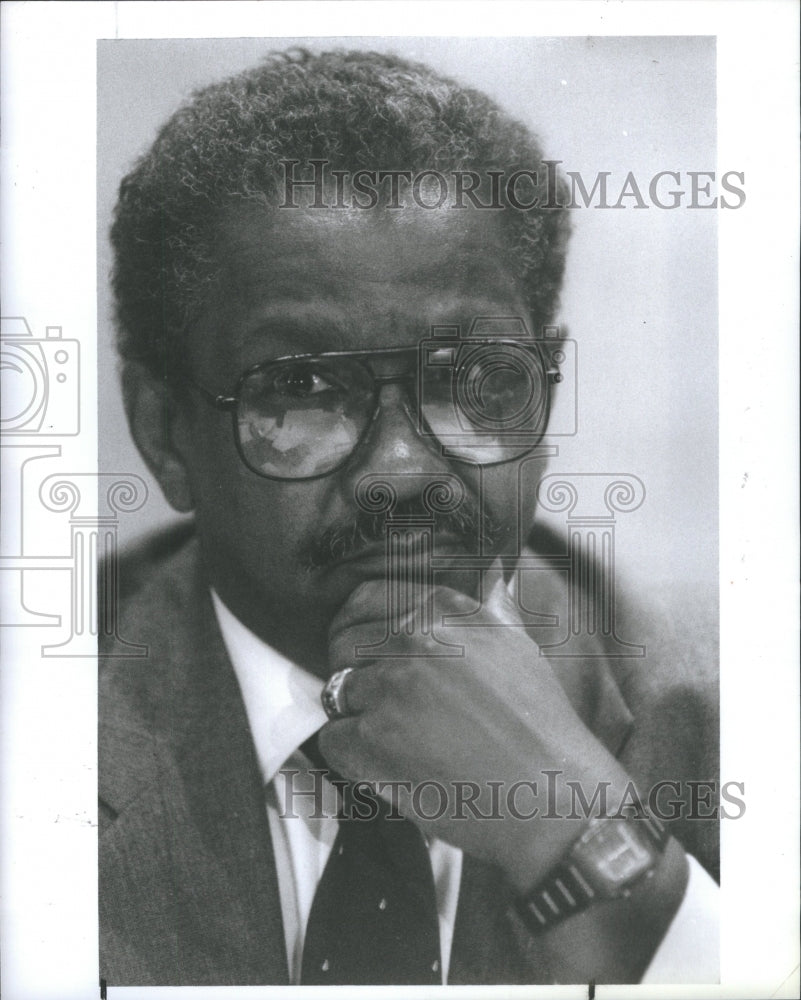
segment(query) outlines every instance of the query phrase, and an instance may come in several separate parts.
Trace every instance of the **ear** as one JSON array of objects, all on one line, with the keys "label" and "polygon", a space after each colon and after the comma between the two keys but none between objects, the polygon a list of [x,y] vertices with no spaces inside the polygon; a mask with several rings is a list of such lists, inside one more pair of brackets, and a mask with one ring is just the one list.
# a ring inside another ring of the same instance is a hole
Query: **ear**
[{"label": "ear", "polygon": [[125,365],[122,378],[124,404],[131,432],[138,449],[149,469],[159,483],[166,499],[177,512],[190,512],[194,507],[186,459],[179,442],[187,436],[180,432],[186,416],[168,385],[158,380],[140,363],[130,362]]}]

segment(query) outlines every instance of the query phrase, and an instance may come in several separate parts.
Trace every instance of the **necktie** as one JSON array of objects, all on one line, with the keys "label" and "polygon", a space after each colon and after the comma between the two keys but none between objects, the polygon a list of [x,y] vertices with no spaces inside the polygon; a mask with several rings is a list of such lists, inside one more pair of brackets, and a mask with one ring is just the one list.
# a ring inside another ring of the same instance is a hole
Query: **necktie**
[{"label": "necktie", "polygon": [[[429,855],[422,835],[415,825],[404,818],[390,818],[390,807],[380,799],[374,798],[376,816],[368,819],[357,818],[356,812],[367,813],[364,801],[356,805],[349,787],[345,787],[338,834],[314,898],[306,930],[301,973],[301,985],[388,985],[441,984],[439,932],[435,891]],[[303,747],[312,760],[320,760],[314,738]]]}]

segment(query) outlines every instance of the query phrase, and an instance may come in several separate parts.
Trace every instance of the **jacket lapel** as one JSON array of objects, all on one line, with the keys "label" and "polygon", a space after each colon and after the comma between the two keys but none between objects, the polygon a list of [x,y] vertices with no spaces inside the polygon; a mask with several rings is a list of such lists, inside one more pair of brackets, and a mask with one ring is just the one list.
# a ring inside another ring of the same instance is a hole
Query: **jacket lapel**
[{"label": "jacket lapel", "polygon": [[[149,590],[156,597],[139,606],[121,634],[150,646],[149,661],[111,660],[115,683],[109,684],[101,711],[115,712],[114,698],[138,699],[139,717],[145,716],[143,730],[105,743],[103,769],[113,787],[106,795],[110,814],[118,813],[101,842],[101,925],[106,927],[102,949],[105,978],[111,983],[200,984],[289,983],[276,873],[261,779],[239,690],[222,644],[209,595],[194,565],[184,565],[169,574],[170,587]],[[146,703],[135,675],[148,670]],[[114,764],[129,780],[113,782]],[[193,546],[180,560],[194,562]],[[139,767],[131,768],[133,754]]]}]

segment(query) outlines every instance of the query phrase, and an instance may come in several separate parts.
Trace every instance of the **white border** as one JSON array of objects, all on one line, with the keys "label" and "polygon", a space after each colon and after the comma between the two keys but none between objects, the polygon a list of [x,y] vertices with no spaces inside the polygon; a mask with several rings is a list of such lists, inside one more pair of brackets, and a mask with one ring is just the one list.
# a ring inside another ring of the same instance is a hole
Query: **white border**
[{"label": "white border", "polygon": [[[365,34],[513,35],[716,34],[718,41],[719,165],[746,172],[748,200],[744,209],[720,216],[720,427],[723,777],[746,782],[747,816],[723,826],[723,895],[722,984],[718,987],[598,988],[595,996],[798,997],[798,867],[797,490],[798,123],[797,4],[722,0],[710,3],[315,3],[5,3],[2,9],[4,314],[21,305],[35,331],[55,322],[70,330],[94,330],[95,280],[89,270],[73,271],[71,262],[93,260],[95,239],[94,182],[95,40],[99,37],[273,36]],[[94,827],[96,764],[94,664],[90,661],[34,662],[28,636],[4,638],[8,670],[3,672],[3,993],[9,1000],[91,998],[97,994],[96,840]],[[275,989],[166,990],[110,989],[109,997],[268,996]],[[525,996],[586,996],[586,989],[525,988]],[[516,990],[470,989],[470,995],[511,996]],[[94,414],[93,392],[84,394],[85,413]],[[83,365],[92,371],[91,350]]]}]

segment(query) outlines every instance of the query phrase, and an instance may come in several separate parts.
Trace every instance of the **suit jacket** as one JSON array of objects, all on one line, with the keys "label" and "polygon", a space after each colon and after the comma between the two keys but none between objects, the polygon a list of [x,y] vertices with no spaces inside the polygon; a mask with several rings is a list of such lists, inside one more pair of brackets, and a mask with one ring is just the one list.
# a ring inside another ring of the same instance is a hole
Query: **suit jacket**
[{"label": "suit jacket", "polygon": [[[107,566],[103,592],[116,594],[119,613],[116,634],[103,639],[100,678],[100,894],[101,976],[112,985],[211,985],[288,984],[288,975],[276,872],[260,774],[240,693],[215,618],[192,526],[171,531],[121,560],[118,585]],[[681,647],[669,627],[650,628],[646,660],[604,660],[598,638],[588,641],[588,656],[553,661],[561,680],[582,719],[646,789],[661,778],[682,781],[715,779],[717,735],[715,684],[699,681],[698,654],[688,666],[675,653]],[[464,863],[451,958],[450,984],[547,983],[574,977],[565,963],[565,943],[582,935],[582,916],[572,917],[567,938],[562,929],[533,938],[520,922],[500,871],[466,856]],[[677,823],[674,833],[714,873],[717,836],[715,821]],[[538,589],[543,611],[565,616],[565,585],[559,573],[543,573]],[[147,645],[147,657],[132,657],[127,642]]]}]

